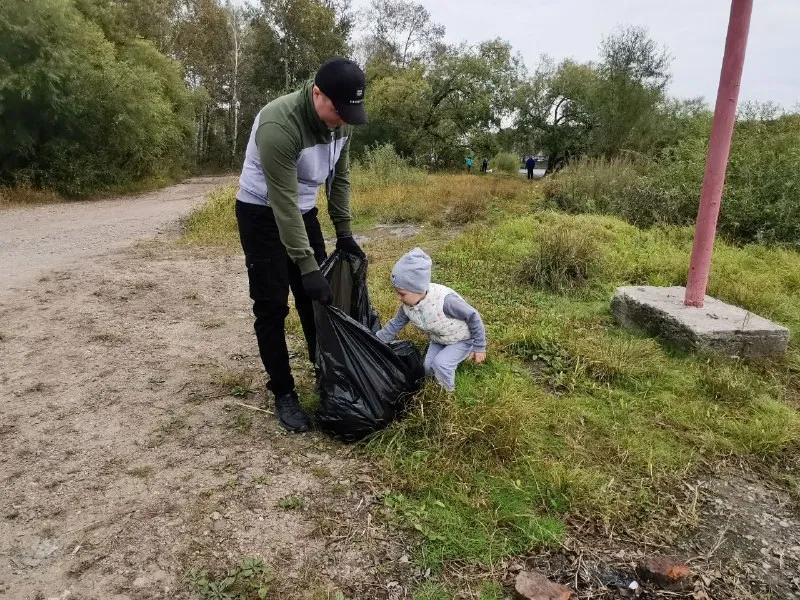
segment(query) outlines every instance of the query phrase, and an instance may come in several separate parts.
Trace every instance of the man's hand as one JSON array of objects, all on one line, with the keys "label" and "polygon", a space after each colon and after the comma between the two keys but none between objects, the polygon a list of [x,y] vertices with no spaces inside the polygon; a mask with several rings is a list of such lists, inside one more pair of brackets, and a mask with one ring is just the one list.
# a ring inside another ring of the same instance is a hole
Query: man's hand
[{"label": "man's hand", "polygon": [[356,256],[363,260],[367,257],[352,235],[337,237],[336,249]]},{"label": "man's hand", "polygon": [[330,304],[332,300],[333,296],[329,283],[318,269],[302,276],[302,285],[307,295],[312,299],[324,305]]},{"label": "man's hand", "polygon": [[473,362],[476,364],[480,364],[484,362],[486,358],[486,352],[471,352],[467,358],[467,362]]}]

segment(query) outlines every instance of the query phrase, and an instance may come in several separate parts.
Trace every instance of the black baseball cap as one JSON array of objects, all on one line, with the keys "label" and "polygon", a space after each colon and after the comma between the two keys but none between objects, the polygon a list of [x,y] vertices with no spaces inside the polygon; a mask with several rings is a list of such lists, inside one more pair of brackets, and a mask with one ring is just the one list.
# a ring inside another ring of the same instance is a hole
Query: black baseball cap
[{"label": "black baseball cap", "polygon": [[364,74],[357,64],[347,59],[339,57],[332,57],[322,64],[315,76],[314,83],[332,102],[337,112],[347,124],[356,125],[364,124],[368,121],[364,106],[365,82]]}]

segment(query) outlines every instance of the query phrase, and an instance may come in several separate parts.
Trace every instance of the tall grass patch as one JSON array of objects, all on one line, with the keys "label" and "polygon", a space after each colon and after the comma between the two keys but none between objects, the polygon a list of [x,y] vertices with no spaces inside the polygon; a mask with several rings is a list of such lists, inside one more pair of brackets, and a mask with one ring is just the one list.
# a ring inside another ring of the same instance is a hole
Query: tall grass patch
[{"label": "tall grass patch", "polygon": [[55,203],[64,200],[61,196],[52,190],[38,189],[26,184],[22,184],[12,187],[0,186],[0,208],[7,208],[13,206],[19,206]]},{"label": "tall grass patch", "polygon": [[400,223],[431,224],[435,226],[459,226],[508,216],[525,214],[538,204],[541,196],[537,186],[526,185],[526,181],[494,177],[479,177],[465,175],[427,175],[424,184],[391,185],[384,187],[353,186],[352,207],[355,218],[364,224],[381,223]]},{"label": "tall grass patch", "polygon": [[520,160],[515,154],[504,152],[500,152],[491,161],[490,167],[494,170],[509,174],[518,175],[520,168]]},{"label": "tall grass patch", "polygon": [[[502,221],[492,227],[472,227],[452,243],[427,246],[425,240],[413,240],[432,252],[434,263],[433,280],[454,287],[481,311],[488,330],[489,362],[481,366],[464,365],[458,372],[456,394],[451,397],[427,388],[410,417],[371,440],[369,448],[395,477],[401,498],[392,501],[401,521],[422,532],[418,556],[429,564],[455,560],[490,564],[523,548],[554,543],[564,531],[558,524],[574,514],[611,524],[635,518],[644,524],[671,509],[679,479],[730,456],[754,462],[781,455],[800,444],[800,413],[790,400],[796,381],[790,366],[798,359],[794,343],[787,359],[767,363],[735,362],[682,355],[662,346],[657,340],[622,331],[610,318],[609,299],[615,287],[627,284],[675,285],[685,282],[692,230],[668,227],[642,230],[613,217],[564,214],[544,211]],[[781,321],[800,335],[800,296],[793,292],[800,254],[753,245],[741,248],[719,243],[711,285],[714,294]],[[387,275],[392,263],[409,244],[395,241],[395,250],[384,245],[373,264],[371,290],[384,317],[396,309]],[[548,251],[566,251],[579,240],[589,240],[591,263],[578,276],[550,277],[567,272],[576,259],[567,256],[557,268],[541,267]],[[519,278],[532,263],[536,277]],[[514,519],[522,515],[528,527]]]},{"label": "tall grass patch", "polygon": [[391,144],[385,144],[367,148],[362,160],[353,164],[352,168],[351,181],[353,188],[361,190],[371,190],[400,185],[416,186],[425,184],[428,175],[424,170],[410,166],[408,162],[397,154]]},{"label": "tall grass patch", "polygon": [[209,246],[216,245],[228,247],[232,249],[237,247],[239,243],[238,228],[235,215],[236,186],[226,186],[216,188],[209,193],[204,204],[193,210],[186,219],[182,241],[187,244]]}]

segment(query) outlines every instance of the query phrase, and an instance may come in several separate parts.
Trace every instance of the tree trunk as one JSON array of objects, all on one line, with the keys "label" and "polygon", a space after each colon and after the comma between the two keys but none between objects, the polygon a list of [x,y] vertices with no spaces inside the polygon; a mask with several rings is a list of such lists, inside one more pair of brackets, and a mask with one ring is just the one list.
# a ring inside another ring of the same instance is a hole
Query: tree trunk
[{"label": "tree trunk", "polygon": [[233,6],[231,14],[232,20],[231,25],[233,33],[233,66],[232,97],[233,131],[231,149],[231,164],[235,162],[238,138],[238,111],[239,107],[238,92],[238,79],[239,61],[240,45],[239,26],[237,9]]}]

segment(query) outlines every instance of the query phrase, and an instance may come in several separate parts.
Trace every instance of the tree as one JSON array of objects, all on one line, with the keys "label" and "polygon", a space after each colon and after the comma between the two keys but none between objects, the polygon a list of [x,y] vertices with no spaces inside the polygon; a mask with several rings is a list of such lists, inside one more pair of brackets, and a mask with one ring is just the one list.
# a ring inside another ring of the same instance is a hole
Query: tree
[{"label": "tree", "polygon": [[429,162],[432,155],[438,162],[459,158],[467,149],[471,135],[481,130],[498,130],[505,115],[510,113],[514,89],[522,77],[523,69],[521,61],[503,40],[486,41],[476,47],[458,46],[439,46],[431,57],[429,66],[417,60],[406,68],[395,68],[387,75],[371,80],[368,102],[372,128],[379,127],[390,133],[397,148],[401,153],[415,157],[418,162]]},{"label": "tree", "polygon": [[596,116],[592,110],[592,99],[598,84],[598,74],[591,64],[582,65],[566,59],[556,68],[551,60],[544,56],[532,78],[518,88],[514,104],[517,108],[515,124],[517,134],[516,150],[521,154],[543,151],[548,155],[548,171],[558,168],[573,156],[580,155],[590,149],[590,136],[596,124]]},{"label": "tree", "polygon": [[638,27],[622,28],[604,39],[600,46],[601,58],[598,69],[600,76],[601,85],[597,86],[593,104],[597,125],[594,132],[594,153],[614,157],[622,148],[648,152],[658,126],[659,108],[665,97],[665,91],[670,79],[669,67],[671,59],[667,51],[659,47],[649,38],[646,30]]},{"label": "tree", "polygon": [[361,44],[361,59],[365,65],[375,61],[403,68],[409,66],[411,62],[429,56],[432,51],[441,41],[445,32],[444,27],[431,21],[429,12],[423,5],[406,0],[372,0],[371,4],[361,15],[367,34]]},{"label": "tree", "polygon": [[240,102],[239,93],[239,68],[243,37],[242,12],[239,8],[229,2],[228,6],[229,22],[229,29],[231,37],[231,46],[233,69],[232,69],[231,92],[231,120],[233,132],[231,142],[231,161],[235,161],[238,144],[239,114],[239,106]]},{"label": "tree", "polygon": [[271,58],[281,66],[284,77],[282,91],[291,91],[312,75],[323,61],[331,56],[347,54],[348,19],[338,16],[335,9],[318,0],[262,0],[263,11],[261,18],[265,19],[276,35],[278,54]]},{"label": "tree", "polygon": [[191,144],[190,99],[175,63],[158,52],[151,42],[139,38],[116,45],[106,38],[101,27],[89,20],[69,0],[5,0],[0,6],[0,180],[11,184],[27,182],[40,187],[50,187],[67,194],[80,194],[181,168]]},{"label": "tree", "polygon": [[640,28],[625,28],[604,39],[601,45],[601,62],[580,64],[567,60],[556,66],[545,56],[532,78],[519,88],[515,103],[517,109],[515,123],[518,144],[529,148],[526,152],[542,149],[549,154],[548,169],[557,168],[572,157],[584,154],[612,157],[623,151],[652,152],[658,149],[669,135],[665,125],[666,103],[665,90],[669,80],[669,55],[648,38],[646,31]]}]

